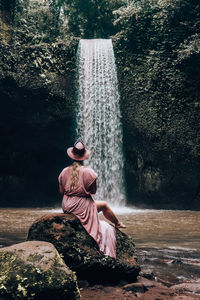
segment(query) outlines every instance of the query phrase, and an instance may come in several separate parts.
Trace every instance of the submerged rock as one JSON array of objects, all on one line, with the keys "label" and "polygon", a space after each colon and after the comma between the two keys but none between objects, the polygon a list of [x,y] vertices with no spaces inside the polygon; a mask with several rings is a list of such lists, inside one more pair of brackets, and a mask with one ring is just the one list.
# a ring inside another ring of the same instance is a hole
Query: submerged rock
[{"label": "submerged rock", "polygon": [[141,293],[145,293],[148,289],[147,288],[143,283],[137,282],[136,283],[132,283],[128,284],[123,287],[126,291],[132,291],[136,293],[137,292]]},{"label": "submerged rock", "polygon": [[193,293],[200,294],[200,283],[198,282],[183,282],[185,283],[178,284],[171,287],[173,289],[176,291],[185,291]]},{"label": "submerged rock", "polygon": [[127,284],[123,286],[106,286],[106,287],[99,285],[88,286],[82,289],[81,290],[81,295],[84,300],[99,300],[97,299],[106,300],[114,300],[112,299],[123,300],[127,299],[130,300],[162,300],[194,300],[200,299],[199,295],[197,295],[184,291],[176,291],[173,289],[165,286],[155,281],[148,280],[140,276],[138,278],[138,282],[136,283]]},{"label": "submerged rock", "polygon": [[47,241],[53,243],[56,248],[63,257],[67,265],[74,271],[76,271],[77,277],[80,279],[86,279],[91,282],[116,282],[123,280],[130,282],[136,281],[137,276],[140,270],[139,266],[137,264],[135,253],[135,247],[133,239],[129,237],[119,230],[116,230],[117,242],[117,258],[116,262],[112,257],[102,255],[99,251],[98,246],[92,237],[85,230],[79,220],[75,216],[66,214],[49,214],[35,221],[33,225],[30,227],[28,235],[28,240],[38,240]]},{"label": "submerged rock", "polygon": [[46,242],[36,241],[31,241],[18,244],[0,249],[0,300],[17,299],[28,299],[41,300],[46,298],[55,300],[68,299],[75,300],[80,299],[80,295],[76,279],[76,275],[67,267],[55,248],[52,244]]}]

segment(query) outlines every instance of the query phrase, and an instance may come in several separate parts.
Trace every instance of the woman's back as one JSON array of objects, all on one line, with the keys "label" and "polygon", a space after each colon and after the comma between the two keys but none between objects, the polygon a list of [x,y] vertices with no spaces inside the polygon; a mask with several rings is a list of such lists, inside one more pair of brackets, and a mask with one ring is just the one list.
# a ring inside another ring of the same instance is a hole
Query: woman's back
[{"label": "woman's back", "polygon": [[91,186],[97,178],[97,174],[94,172],[92,168],[84,166],[79,166],[77,171],[78,173],[78,179],[76,184],[75,187],[71,188],[71,183],[73,170],[73,166],[71,166],[64,169],[63,170],[59,176],[59,182],[63,187],[64,190],[64,194],[70,196],[74,196],[85,197],[90,196],[90,188]]}]

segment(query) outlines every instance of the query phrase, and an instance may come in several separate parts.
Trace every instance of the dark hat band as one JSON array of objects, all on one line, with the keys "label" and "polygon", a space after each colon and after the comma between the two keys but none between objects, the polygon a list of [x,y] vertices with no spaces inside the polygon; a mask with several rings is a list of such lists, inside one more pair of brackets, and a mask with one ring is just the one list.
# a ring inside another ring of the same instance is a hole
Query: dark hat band
[{"label": "dark hat band", "polygon": [[85,154],[85,148],[81,149],[77,149],[76,147],[73,147],[72,152],[74,155],[78,155],[81,156]]}]

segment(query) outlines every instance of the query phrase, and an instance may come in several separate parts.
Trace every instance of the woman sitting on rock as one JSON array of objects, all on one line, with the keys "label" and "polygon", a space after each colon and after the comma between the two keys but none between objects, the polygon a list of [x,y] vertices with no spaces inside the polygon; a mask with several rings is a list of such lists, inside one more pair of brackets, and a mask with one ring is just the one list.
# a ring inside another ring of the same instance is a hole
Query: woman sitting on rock
[{"label": "woman sitting on rock", "polygon": [[[71,213],[78,217],[86,231],[92,236],[97,243],[101,252],[105,255],[107,255],[116,259],[116,235],[115,228],[125,228],[124,224],[120,222],[108,205],[105,201],[94,201],[91,195],[96,193],[96,184],[97,174],[89,167],[83,166],[83,161],[90,156],[90,150],[86,149],[83,143],[79,141],[75,143],[73,147],[68,148],[67,152],[70,158],[71,158],[75,161],[71,166],[64,168],[59,177],[59,190],[62,196],[63,194],[62,207],[64,213]],[[104,221],[100,221],[98,215],[101,211],[108,220],[112,222],[115,226],[111,225]]]}]

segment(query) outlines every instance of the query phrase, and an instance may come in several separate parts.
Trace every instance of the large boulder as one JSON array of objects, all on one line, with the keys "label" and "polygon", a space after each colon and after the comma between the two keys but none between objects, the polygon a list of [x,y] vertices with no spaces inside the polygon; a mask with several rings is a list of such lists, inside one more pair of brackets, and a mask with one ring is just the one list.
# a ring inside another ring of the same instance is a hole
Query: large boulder
[{"label": "large boulder", "polygon": [[119,230],[116,230],[117,242],[117,258],[116,262],[112,257],[102,255],[99,251],[98,246],[94,239],[89,235],[83,227],[78,218],[72,215],[64,214],[49,214],[35,221],[33,225],[30,228],[28,234],[28,240],[41,240],[53,243],[60,254],[62,254],[66,264],[74,271],[75,271],[79,279],[86,279],[91,282],[116,282],[123,280],[132,282],[135,281],[140,270],[136,260],[134,240]]},{"label": "large boulder", "polygon": [[0,300],[20,299],[33,300],[52,299],[57,300],[66,299],[75,300],[80,299],[80,295],[76,279],[76,275],[67,267],[55,248],[51,243],[36,241],[31,241],[18,244],[0,249]]}]

